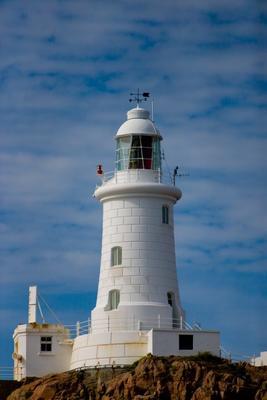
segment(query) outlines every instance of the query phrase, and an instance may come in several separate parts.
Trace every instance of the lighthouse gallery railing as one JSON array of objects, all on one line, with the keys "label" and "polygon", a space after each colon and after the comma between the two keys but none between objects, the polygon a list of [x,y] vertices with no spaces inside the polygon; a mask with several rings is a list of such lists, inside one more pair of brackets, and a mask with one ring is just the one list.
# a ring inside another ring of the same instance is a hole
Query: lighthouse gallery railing
[{"label": "lighthouse gallery railing", "polygon": [[126,331],[148,331],[152,329],[162,329],[187,330],[202,330],[198,324],[191,325],[187,322],[181,318],[180,319],[160,318],[159,316],[156,318],[148,318],[144,320],[137,320],[134,318],[112,318],[108,317],[104,319],[96,319],[93,323],[90,319],[83,321],[79,321],[75,324],[69,325],[63,325],[69,330],[71,339],[81,335],[92,333],[96,334],[102,332],[119,331],[117,330]]},{"label": "lighthouse gallery railing", "polygon": [[169,185],[173,185],[173,180],[170,174],[164,173],[162,171],[158,170],[134,169],[130,169],[122,171],[109,171],[100,176],[102,181],[102,185],[110,183],[132,183],[146,181],[158,183],[164,183]]}]

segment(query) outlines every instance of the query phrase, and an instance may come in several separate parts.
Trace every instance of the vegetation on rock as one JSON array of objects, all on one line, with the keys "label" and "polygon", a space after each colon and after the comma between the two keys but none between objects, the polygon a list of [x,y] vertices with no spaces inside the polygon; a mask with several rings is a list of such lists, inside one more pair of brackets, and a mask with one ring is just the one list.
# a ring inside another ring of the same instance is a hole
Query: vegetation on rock
[{"label": "vegetation on rock", "polygon": [[123,400],[260,400],[267,400],[267,367],[254,367],[246,363],[233,364],[225,360],[205,354],[193,357],[180,357],[174,356],[166,357],[146,356],[122,372],[120,369],[89,369],[77,371],[71,371],[60,374],[46,376],[24,384],[9,396],[7,400]]}]

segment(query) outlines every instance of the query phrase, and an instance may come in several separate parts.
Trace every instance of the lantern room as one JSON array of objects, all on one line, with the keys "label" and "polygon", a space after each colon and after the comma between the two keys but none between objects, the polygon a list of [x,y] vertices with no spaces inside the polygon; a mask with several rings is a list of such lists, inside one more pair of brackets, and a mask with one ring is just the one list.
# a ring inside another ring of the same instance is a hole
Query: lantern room
[{"label": "lantern room", "polygon": [[121,171],[131,169],[142,169],[160,171],[161,169],[161,154],[160,147],[161,135],[149,117],[149,113],[147,110],[137,107],[127,112],[127,119],[120,127],[116,135],[117,148],[116,149],[116,170]]}]

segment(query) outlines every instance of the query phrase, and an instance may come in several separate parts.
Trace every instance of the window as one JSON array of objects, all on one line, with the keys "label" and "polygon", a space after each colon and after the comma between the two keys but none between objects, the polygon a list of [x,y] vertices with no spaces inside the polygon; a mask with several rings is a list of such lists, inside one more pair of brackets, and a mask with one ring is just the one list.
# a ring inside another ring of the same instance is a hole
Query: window
[{"label": "window", "polygon": [[51,352],[52,350],[52,337],[50,336],[42,336],[40,342],[40,351],[43,352]]},{"label": "window", "polygon": [[148,169],[159,170],[161,167],[160,142],[160,138],[158,137],[147,135],[131,135],[133,136],[121,137],[117,138],[116,161],[116,169],[119,171],[129,169]]},{"label": "window", "polygon": [[167,301],[170,306],[171,306],[172,310],[172,324],[173,328],[178,328],[180,325],[179,315],[178,312],[175,300],[175,296],[173,292],[167,292]]},{"label": "window", "polygon": [[162,223],[164,224],[168,224],[169,222],[169,210],[168,206],[164,205],[163,207],[162,205]]},{"label": "window", "polygon": [[168,292],[167,295],[168,304],[172,307],[173,305],[173,294],[170,292]]},{"label": "window", "polygon": [[111,248],[111,266],[121,265],[122,263],[122,248],[118,246]]},{"label": "window", "polygon": [[115,289],[109,292],[108,305],[107,310],[112,310],[117,309],[120,301],[120,294],[119,290]]},{"label": "window", "polygon": [[179,350],[193,350],[193,335],[187,334],[189,335],[179,335]]}]

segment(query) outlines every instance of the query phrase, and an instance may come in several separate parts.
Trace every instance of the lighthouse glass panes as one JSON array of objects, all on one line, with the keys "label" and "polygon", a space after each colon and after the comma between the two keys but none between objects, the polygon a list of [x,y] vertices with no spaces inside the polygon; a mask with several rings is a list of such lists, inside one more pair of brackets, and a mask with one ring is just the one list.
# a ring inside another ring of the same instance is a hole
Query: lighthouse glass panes
[{"label": "lighthouse glass panes", "polygon": [[122,263],[122,248],[118,246],[111,248],[111,266],[115,266],[123,264]]},{"label": "lighthouse glass panes", "polygon": [[141,135],[134,135],[132,136],[122,137],[117,139],[116,162],[116,169],[119,171],[129,169],[149,169],[156,170],[160,169],[160,139],[156,137]]}]

